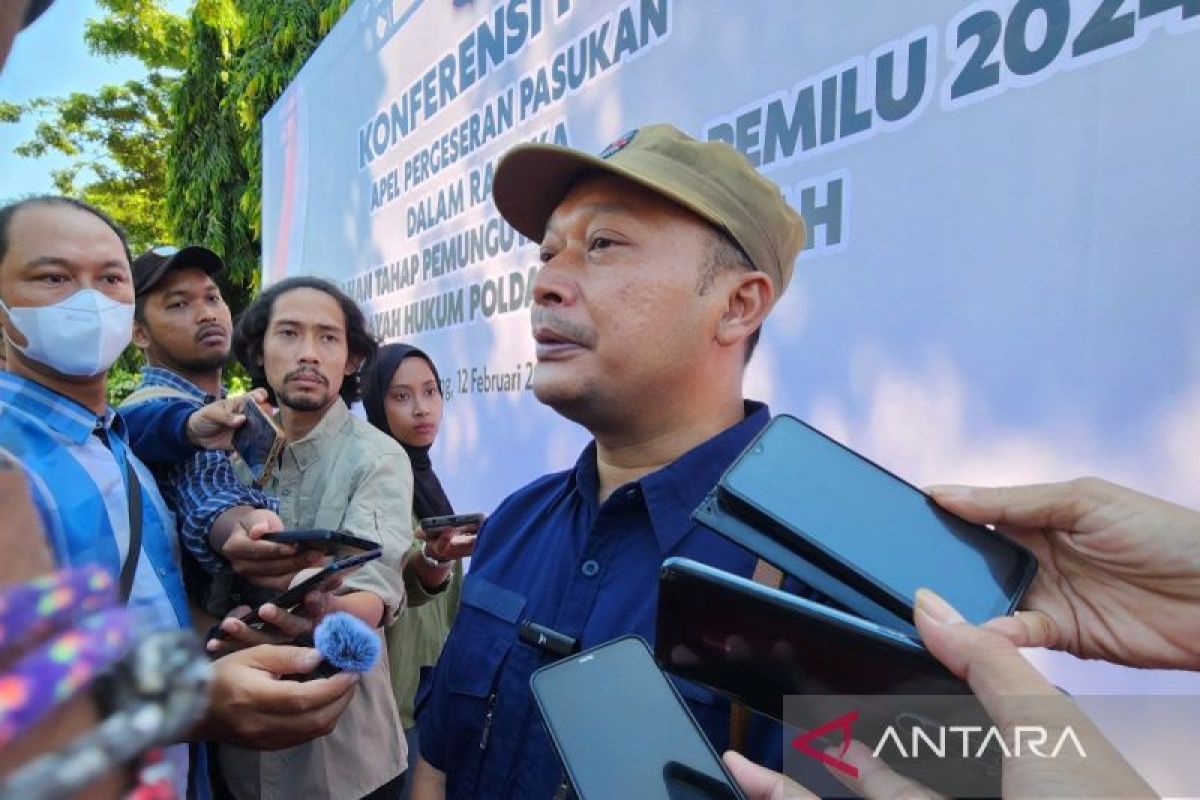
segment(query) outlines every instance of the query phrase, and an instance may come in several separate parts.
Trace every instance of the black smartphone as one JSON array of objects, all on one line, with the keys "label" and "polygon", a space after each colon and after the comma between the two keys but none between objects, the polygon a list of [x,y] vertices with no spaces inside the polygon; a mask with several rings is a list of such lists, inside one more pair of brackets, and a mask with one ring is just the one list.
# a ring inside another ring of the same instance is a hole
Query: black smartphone
[{"label": "black smartphone", "polygon": [[704,685],[759,712],[783,721],[783,697],[790,695],[900,694],[917,695],[970,694],[969,687],[934,659],[918,640],[833,608],[740,577],[691,560],[673,557],[664,562],[660,577],[654,657],[668,672]]},{"label": "black smartphone", "polygon": [[269,480],[274,466],[286,441],[281,429],[254,401],[247,399],[242,410],[247,420],[234,432],[233,445],[235,450],[250,470],[255,485],[261,487]]},{"label": "black smartphone", "polygon": [[[284,610],[293,611],[301,604],[306,594],[329,583],[335,578],[342,577],[363,565],[382,556],[382,549],[377,548],[368,552],[346,557],[332,562],[300,583],[285,590],[267,601]],[[264,622],[259,618],[256,607],[239,619],[248,626],[261,628]],[[211,638],[223,639],[229,636],[218,626],[211,635]]]},{"label": "black smartphone", "polygon": [[584,799],[628,797],[669,800],[737,800],[744,797],[670,681],[656,665],[644,640],[628,635],[541,668],[530,677],[531,690],[548,731],[578,797]]},{"label": "black smartphone", "polygon": [[915,591],[921,587],[932,588],[975,624],[1013,611],[1035,575],[1037,563],[1033,553],[1002,535],[943,510],[916,487],[792,416],[776,415],[724,474],[717,486],[721,500],[812,561],[817,566],[905,619],[911,620]]},{"label": "black smartphone", "polygon": [[420,528],[427,533],[431,533],[449,528],[469,526],[479,527],[485,521],[485,516],[482,512],[425,517],[419,521]]},{"label": "black smartphone", "polygon": [[323,529],[307,529],[303,530],[291,530],[267,534],[261,539],[275,543],[296,545],[302,549],[314,549],[330,554],[342,556],[379,549],[382,545],[378,542],[341,531],[335,531]]},{"label": "black smartphone", "polygon": [[[654,657],[666,672],[705,686],[730,699],[800,730],[823,733],[814,749],[846,744],[854,737],[873,749],[887,739],[889,727],[900,741],[910,742],[914,728],[922,728],[934,741],[953,725],[988,729],[991,721],[967,685],[935,660],[917,639],[823,605],[684,558],[669,558],[663,565],[660,577]],[[1002,752],[990,746],[986,750],[970,749],[974,758],[932,762],[898,758],[892,748],[882,748],[881,755],[894,769],[950,795],[986,796],[999,780]],[[831,722],[846,718],[853,713],[852,735],[843,737]]]}]

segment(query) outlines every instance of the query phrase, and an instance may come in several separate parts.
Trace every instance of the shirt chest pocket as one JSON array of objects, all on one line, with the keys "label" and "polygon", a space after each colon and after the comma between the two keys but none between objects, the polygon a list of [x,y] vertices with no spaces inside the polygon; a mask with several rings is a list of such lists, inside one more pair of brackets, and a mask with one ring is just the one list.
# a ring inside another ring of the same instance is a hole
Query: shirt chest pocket
[{"label": "shirt chest pocket", "polygon": [[[442,653],[446,663],[446,687],[451,695],[448,745],[457,762],[450,797],[483,797],[489,786],[503,785],[504,777],[493,772],[513,766],[499,763],[502,759],[491,751],[509,749],[495,738],[511,735],[511,721],[499,720],[506,708],[526,701],[528,691],[526,682],[506,679],[505,666],[516,643],[518,627],[525,604],[524,596],[477,576],[470,576],[464,583],[461,604],[452,635],[454,639]],[[509,696],[522,691],[526,697]]]}]

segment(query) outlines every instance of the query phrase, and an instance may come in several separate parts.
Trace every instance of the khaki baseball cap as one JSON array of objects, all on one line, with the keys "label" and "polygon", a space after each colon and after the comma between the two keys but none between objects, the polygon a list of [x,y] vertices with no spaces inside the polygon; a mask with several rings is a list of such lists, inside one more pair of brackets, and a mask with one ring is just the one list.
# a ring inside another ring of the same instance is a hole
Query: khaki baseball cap
[{"label": "khaki baseball cap", "polygon": [[633,181],[681,205],[730,235],[743,248],[755,267],[771,279],[778,297],[786,289],[807,234],[802,216],[788,204],[777,186],[757,172],[742,154],[724,142],[700,142],[667,123],[638,128],[610,144],[597,157],[574,149],[548,144],[520,144],[509,150],[497,165],[492,194],[500,213],[515,229],[533,241],[542,242],[550,216],[577,179],[587,172],[602,171]]}]

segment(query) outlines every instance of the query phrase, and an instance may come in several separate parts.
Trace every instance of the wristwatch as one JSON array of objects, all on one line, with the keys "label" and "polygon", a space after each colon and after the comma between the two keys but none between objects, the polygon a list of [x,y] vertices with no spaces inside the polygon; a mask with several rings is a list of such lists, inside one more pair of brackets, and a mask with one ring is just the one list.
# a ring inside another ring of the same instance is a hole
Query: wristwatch
[{"label": "wristwatch", "polygon": [[428,547],[428,541],[421,547],[421,555],[426,564],[430,567],[436,569],[443,568],[451,563],[456,559],[442,559],[438,558],[429,552]]}]

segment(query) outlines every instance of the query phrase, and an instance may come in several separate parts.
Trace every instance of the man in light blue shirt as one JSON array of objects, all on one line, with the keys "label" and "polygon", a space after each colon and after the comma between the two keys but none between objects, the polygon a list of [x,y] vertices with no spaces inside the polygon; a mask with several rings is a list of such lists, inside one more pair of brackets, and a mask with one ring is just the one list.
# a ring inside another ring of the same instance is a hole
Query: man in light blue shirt
[{"label": "man in light blue shirt", "polygon": [[[106,372],[131,338],[134,295],[128,248],[117,225],[97,210],[66,197],[32,198],[0,208],[0,321],[7,350],[8,372],[0,373],[0,448],[23,463],[59,566],[99,564],[118,576],[122,594],[146,629],[189,627],[191,622],[180,574],[175,526],[148,470],[129,451],[122,419],[106,405]],[[211,708],[195,734],[262,747],[286,747],[330,731],[354,692],[355,680],[347,675],[303,683],[278,680],[278,675],[312,671],[318,662],[307,649],[265,646],[224,658],[215,665]],[[222,401],[200,408],[188,420],[186,432],[195,445],[226,447],[241,418],[235,401]],[[170,748],[180,796],[208,797],[204,764],[189,773],[187,747]]]},{"label": "man in light blue shirt", "polygon": [[[105,372],[128,340],[133,298],[127,250],[109,221],[66,202],[33,202],[9,212],[0,221],[0,310],[4,315],[9,371],[0,375],[0,444],[26,467],[35,501],[44,511],[50,545],[61,566],[99,564],[120,577],[121,590],[140,630],[189,627],[191,621],[179,571],[174,521],[155,487],[153,477],[133,456],[126,443],[123,423],[106,403]],[[180,790],[186,789],[188,750],[182,745],[169,748]]]}]

